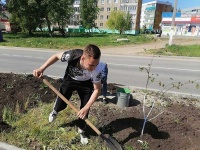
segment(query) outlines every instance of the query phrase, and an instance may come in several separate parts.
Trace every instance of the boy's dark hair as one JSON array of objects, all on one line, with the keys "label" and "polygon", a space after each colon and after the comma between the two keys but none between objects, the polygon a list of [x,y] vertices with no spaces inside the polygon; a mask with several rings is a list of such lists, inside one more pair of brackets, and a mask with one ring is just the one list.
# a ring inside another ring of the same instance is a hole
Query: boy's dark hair
[{"label": "boy's dark hair", "polygon": [[99,48],[95,45],[91,44],[90,44],[86,46],[84,50],[84,54],[87,56],[92,57],[94,59],[99,59],[101,55],[101,52]]}]

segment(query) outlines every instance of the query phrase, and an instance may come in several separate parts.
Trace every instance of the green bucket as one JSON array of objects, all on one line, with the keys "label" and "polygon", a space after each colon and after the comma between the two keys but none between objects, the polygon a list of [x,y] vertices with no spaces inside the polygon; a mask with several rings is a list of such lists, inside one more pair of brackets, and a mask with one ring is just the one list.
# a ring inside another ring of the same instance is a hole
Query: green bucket
[{"label": "green bucket", "polygon": [[129,102],[130,98],[131,90],[127,88],[119,88],[117,91],[117,106],[124,107],[128,107],[129,106]]},{"label": "green bucket", "polygon": [[116,91],[118,92],[130,94],[131,92],[131,90],[127,88],[120,88]]}]

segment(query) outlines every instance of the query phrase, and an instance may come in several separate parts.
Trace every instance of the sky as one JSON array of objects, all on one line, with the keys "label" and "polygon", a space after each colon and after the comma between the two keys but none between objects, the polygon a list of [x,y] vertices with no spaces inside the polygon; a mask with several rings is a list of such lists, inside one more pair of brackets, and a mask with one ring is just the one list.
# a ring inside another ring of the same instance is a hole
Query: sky
[{"label": "sky", "polygon": [[[194,7],[199,6],[200,8],[200,0],[178,0],[177,7],[177,9],[182,9]],[[174,5],[174,0],[158,0],[161,1],[166,2],[168,1],[173,4],[171,5]],[[143,0],[143,3],[154,1],[155,0]],[[6,1],[4,0],[0,0],[4,2]]]},{"label": "sky", "polygon": [[[188,8],[195,7],[199,6],[200,8],[200,0],[178,0],[177,7],[177,9],[183,9]],[[173,4],[171,5],[174,5],[174,0],[158,0],[160,1],[167,2],[167,1]],[[143,0],[143,3],[154,1],[155,0]]]}]

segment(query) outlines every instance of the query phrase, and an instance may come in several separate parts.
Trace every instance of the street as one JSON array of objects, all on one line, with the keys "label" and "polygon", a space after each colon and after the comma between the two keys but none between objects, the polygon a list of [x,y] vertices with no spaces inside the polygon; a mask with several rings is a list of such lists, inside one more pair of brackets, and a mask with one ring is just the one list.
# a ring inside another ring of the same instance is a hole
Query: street
[{"label": "street", "polygon": [[[153,82],[148,85],[148,89],[153,90],[168,90],[172,85],[172,83],[177,83],[179,82],[183,84],[187,82],[179,89],[173,88],[168,91],[175,93],[189,96],[191,95],[196,96],[200,96],[199,91],[200,89],[197,89],[195,84],[187,83],[190,80],[195,82],[200,83],[200,76],[199,78],[200,70],[200,58],[172,57],[163,57],[141,56],[130,56],[110,55],[104,53],[101,58],[101,60],[107,63],[109,68],[108,83],[114,83],[118,84],[123,85],[130,88],[137,88],[144,89],[146,85],[148,77],[146,70],[140,71],[140,67],[148,68],[148,65],[151,64],[150,74],[149,75],[153,78],[155,78],[154,82]],[[9,72],[18,73],[25,73],[27,74],[32,73],[33,70],[39,67],[53,54],[58,51],[40,49],[18,48],[13,48],[7,49],[0,48],[0,72],[11,73]],[[53,65],[45,71],[45,75],[56,77],[62,77],[64,73],[67,63],[63,63],[59,61]],[[162,83],[163,87],[159,86],[159,83]]]}]

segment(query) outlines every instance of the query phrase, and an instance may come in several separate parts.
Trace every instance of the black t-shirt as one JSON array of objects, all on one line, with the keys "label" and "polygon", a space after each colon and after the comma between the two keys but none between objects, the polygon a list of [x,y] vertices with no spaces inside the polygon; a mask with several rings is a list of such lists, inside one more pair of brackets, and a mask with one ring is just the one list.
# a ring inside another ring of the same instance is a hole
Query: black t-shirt
[{"label": "black t-shirt", "polygon": [[62,62],[67,62],[68,64],[68,65],[65,72],[65,78],[68,74],[72,79],[80,81],[85,81],[91,79],[93,83],[96,83],[101,81],[101,68],[98,64],[93,71],[89,71],[85,69],[82,68],[80,64],[80,59],[83,54],[83,50],[79,49],[77,49],[73,50],[65,51],[62,56],[61,59]]}]

